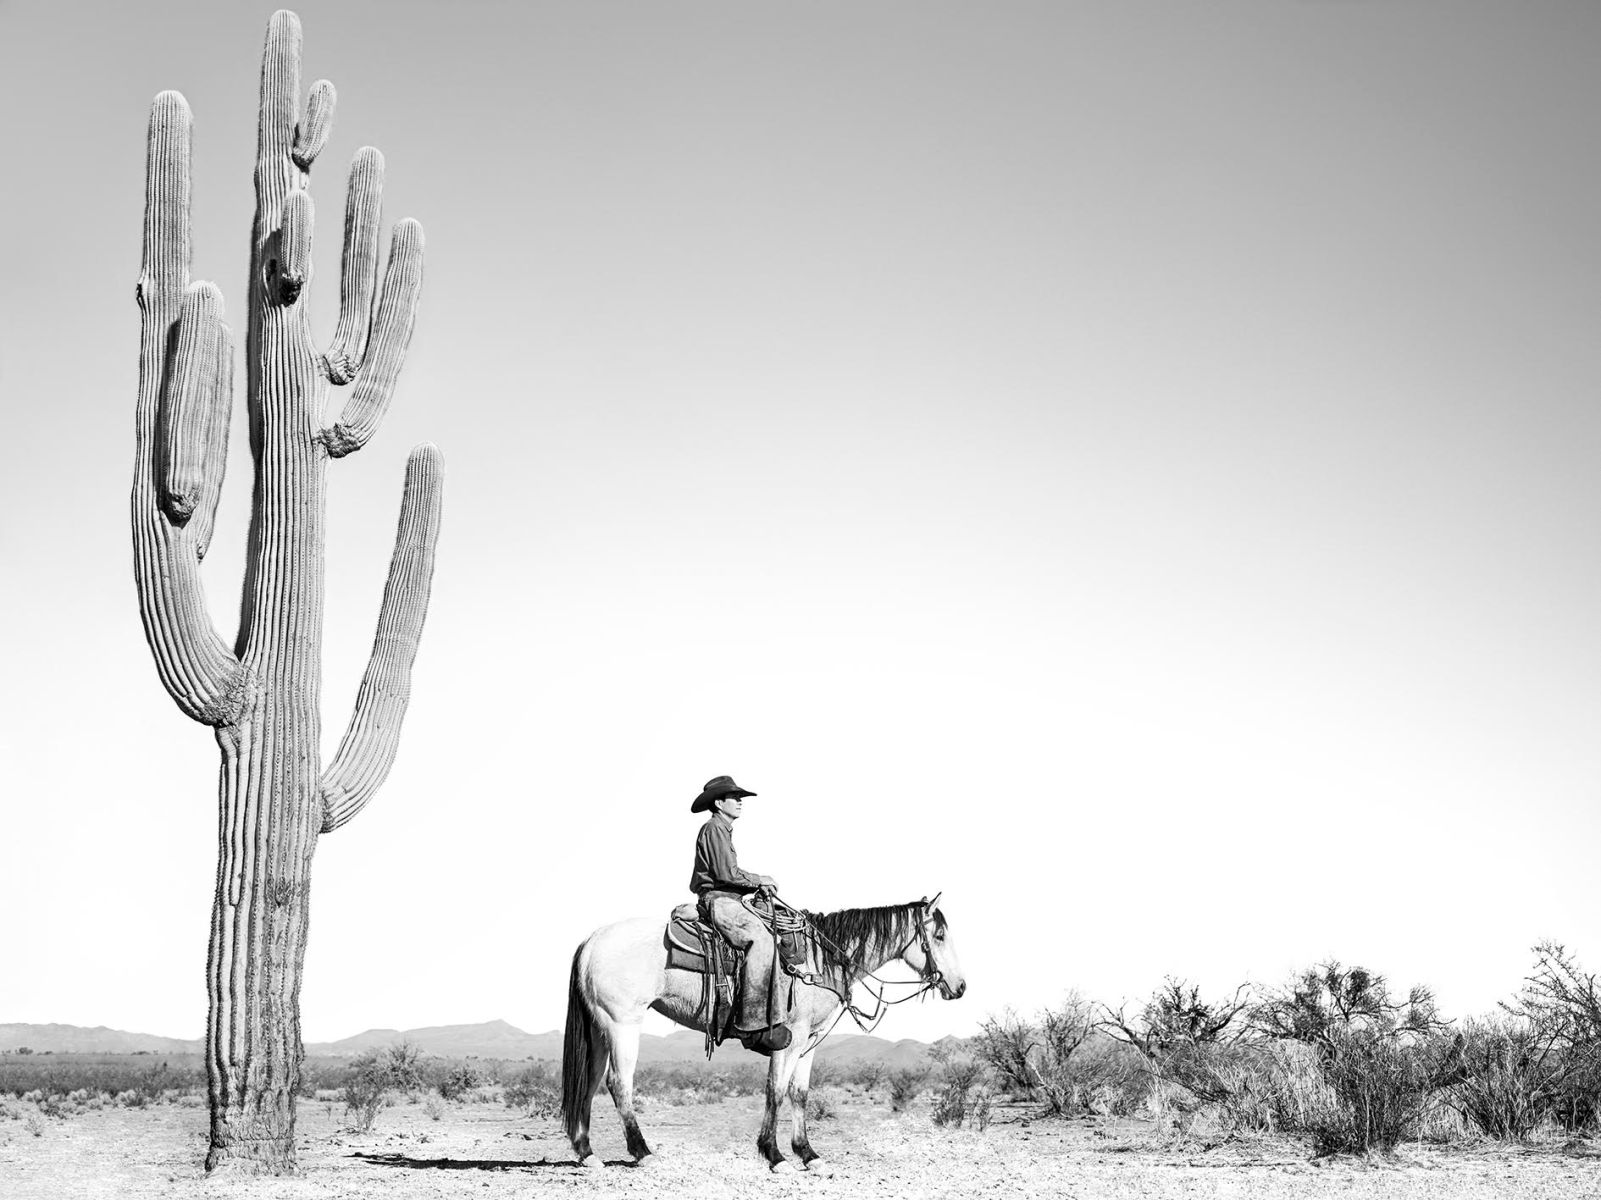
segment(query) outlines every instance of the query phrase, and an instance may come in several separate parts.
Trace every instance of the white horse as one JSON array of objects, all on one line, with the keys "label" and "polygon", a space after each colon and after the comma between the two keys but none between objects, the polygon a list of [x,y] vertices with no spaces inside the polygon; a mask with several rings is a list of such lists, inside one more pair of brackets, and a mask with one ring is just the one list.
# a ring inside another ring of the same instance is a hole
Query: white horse
[{"label": "white horse", "polygon": [[[582,1166],[604,1166],[592,1149],[589,1135],[592,1101],[605,1080],[624,1124],[628,1151],[638,1165],[646,1166],[652,1153],[639,1128],[633,1102],[633,1081],[643,1017],[650,1008],[689,1028],[704,1031],[701,974],[668,966],[663,922],[635,918],[599,928],[580,944],[573,959],[563,1055],[563,1112],[566,1131]],[[774,1172],[793,1169],[778,1149],[775,1134],[779,1106],[787,1091],[792,1105],[792,1147],[805,1169],[831,1174],[808,1141],[805,1107],[814,1051],[831,1027],[858,981],[892,961],[902,961],[919,974],[924,990],[937,989],[946,1000],[963,995],[966,983],[937,898],[895,906],[845,910],[810,917],[809,954],[785,1018],[794,1035],[790,1046],[770,1055],[765,1114],[757,1145]]]}]

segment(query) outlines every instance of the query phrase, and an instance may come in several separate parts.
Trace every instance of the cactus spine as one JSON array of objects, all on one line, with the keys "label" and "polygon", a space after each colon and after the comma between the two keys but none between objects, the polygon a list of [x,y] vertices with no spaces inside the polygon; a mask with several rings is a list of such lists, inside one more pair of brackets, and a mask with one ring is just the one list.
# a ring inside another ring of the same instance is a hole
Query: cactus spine
[{"label": "cactus spine", "polygon": [[[372,652],[349,725],[332,764],[321,770],[319,746],[326,478],[327,463],[365,445],[383,418],[409,341],[421,279],[423,230],[409,219],[394,228],[382,290],[375,302],[383,161],[373,148],[357,152],[348,181],[339,318],[333,344],[320,356],[312,346],[303,296],[309,278],[313,213],[307,178],[329,132],[336,94],[325,80],[313,85],[303,115],[299,108],[300,26],[294,14],[280,10],[270,21],[262,68],[246,339],[248,416],[255,475],[240,629],[231,647],[214,629],[204,598],[199,565],[209,545],[224,470],[232,389],[233,341],[215,285],[189,281],[191,114],[184,98],[172,90],[156,96],[150,116],[141,274],[137,290],[141,328],[132,518],[136,580],[143,625],[162,682],[185,714],[212,727],[221,750],[219,856],[208,959],[209,1010],[206,1044],[211,1125],[207,1166],[282,1173],[294,1167],[294,1097],[301,1057],[298,997],[307,926],[310,863],[318,835],[343,825],[371,799],[392,764],[428,600],[441,508],[441,458],[431,444],[414,448],[407,464],[399,524]],[[330,385],[354,385],[337,421],[323,425]]]}]

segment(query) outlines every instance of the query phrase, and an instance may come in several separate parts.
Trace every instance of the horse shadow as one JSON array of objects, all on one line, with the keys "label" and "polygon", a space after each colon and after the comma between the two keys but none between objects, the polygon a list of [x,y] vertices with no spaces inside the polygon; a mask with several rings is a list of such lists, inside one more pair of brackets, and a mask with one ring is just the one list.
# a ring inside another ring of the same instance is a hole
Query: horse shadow
[{"label": "horse shadow", "polygon": [[[375,1166],[416,1170],[478,1170],[503,1172],[542,1169],[582,1169],[576,1158],[553,1160],[546,1158],[526,1160],[432,1158],[420,1158],[398,1153],[375,1154],[357,1151],[347,1156]],[[606,1167],[622,1167],[637,1168],[638,1164],[631,1158],[606,1161]]]}]

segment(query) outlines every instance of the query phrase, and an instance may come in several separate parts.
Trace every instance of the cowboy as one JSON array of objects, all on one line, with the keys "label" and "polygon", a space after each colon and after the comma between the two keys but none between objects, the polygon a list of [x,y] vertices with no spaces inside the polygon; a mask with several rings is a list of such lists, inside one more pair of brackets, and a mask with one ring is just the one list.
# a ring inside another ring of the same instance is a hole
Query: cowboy
[{"label": "cowboy", "polygon": [[771,898],[779,886],[772,877],[745,872],[738,865],[732,841],[733,822],[741,815],[743,799],[754,795],[725,775],[709,780],[690,808],[692,813],[712,811],[697,835],[693,876],[690,882],[701,918],[715,926],[733,946],[745,952],[742,980],[742,1003],[734,1027],[745,1047],[765,1054],[789,1046],[793,1034],[783,1022],[770,1024],[769,995],[774,963],[774,936],[765,922],[745,905],[742,896],[752,893]]}]

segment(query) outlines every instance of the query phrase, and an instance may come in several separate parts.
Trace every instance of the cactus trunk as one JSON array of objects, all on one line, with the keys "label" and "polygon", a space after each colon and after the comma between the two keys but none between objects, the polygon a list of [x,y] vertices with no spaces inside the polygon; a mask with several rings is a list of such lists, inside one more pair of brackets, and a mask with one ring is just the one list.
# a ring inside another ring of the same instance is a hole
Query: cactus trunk
[{"label": "cactus trunk", "polygon": [[[294,1167],[294,1098],[302,1055],[298,999],[307,932],[311,861],[318,837],[353,817],[377,790],[394,758],[429,593],[440,514],[441,462],[433,446],[418,446],[409,458],[399,526],[373,649],[353,715],[334,762],[324,771],[319,750],[326,474],[330,462],[365,445],[384,415],[410,336],[421,274],[422,230],[410,220],[396,226],[381,296],[374,304],[382,158],[371,148],[358,151],[349,178],[339,329],[327,355],[313,351],[302,295],[309,276],[313,214],[307,178],[332,121],[334,92],[325,81],[313,86],[304,115],[299,108],[300,27],[293,13],[273,16],[263,59],[247,341],[247,407],[255,472],[249,546],[238,636],[230,648],[212,627],[199,578],[221,487],[231,395],[232,343],[214,286],[189,282],[190,113],[181,95],[165,92],[153,104],[149,134],[143,266],[138,292],[142,331],[132,507],[136,578],[144,627],[162,681],[185,714],[214,727],[222,758],[219,786],[219,854],[208,960],[207,1060],[211,1129],[207,1166],[280,1173]],[[324,403],[331,385],[356,385],[337,422],[323,428]]]},{"label": "cactus trunk", "polygon": [[292,761],[287,740],[271,732],[282,724],[271,714],[276,705],[269,701],[234,725],[217,731],[222,751],[219,863],[208,960],[209,1017],[206,1042],[210,1125],[209,1170],[237,1160],[249,1169],[280,1173],[294,1168],[294,1100],[301,1056],[298,998],[308,920],[310,865],[318,827],[304,780],[295,780],[293,771],[276,777],[262,765]]}]

